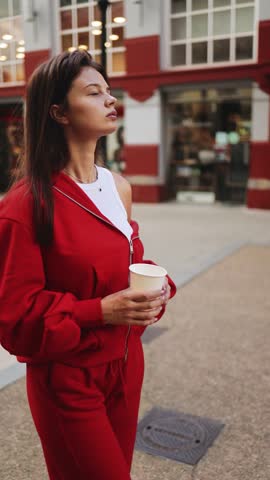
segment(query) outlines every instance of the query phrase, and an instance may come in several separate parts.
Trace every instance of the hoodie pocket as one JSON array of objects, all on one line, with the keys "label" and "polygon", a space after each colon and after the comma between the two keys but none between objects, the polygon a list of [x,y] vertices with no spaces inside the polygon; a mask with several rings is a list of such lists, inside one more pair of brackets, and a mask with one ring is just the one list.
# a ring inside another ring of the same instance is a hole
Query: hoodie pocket
[{"label": "hoodie pocket", "polygon": [[55,405],[68,415],[72,414],[72,412],[81,412],[89,410],[89,398],[94,395],[91,391],[90,387],[91,379],[88,369],[81,367],[76,367],[61,363],[55,362],[50,364],[48,375],[48,387],[52,398]]}]

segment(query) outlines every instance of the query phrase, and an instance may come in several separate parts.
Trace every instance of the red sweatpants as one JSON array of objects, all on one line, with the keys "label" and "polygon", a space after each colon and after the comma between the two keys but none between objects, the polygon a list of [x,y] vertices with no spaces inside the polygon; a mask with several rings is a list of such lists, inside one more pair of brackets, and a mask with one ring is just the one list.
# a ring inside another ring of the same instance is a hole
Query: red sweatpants
[{"label": "red sweatpants", "polygon": [[138,413],[144,366],[142,347],[140,337],[131,336],[129,346],[129,353],[127,361],[122,360],[115,360],[107,364],[86,368],[72,367],[59,363],[43,366],[27,365],[27,390],[29,403],[34,422],[41,441],[48,471],[50,480],[130,480],[130,471],[136,434]]}]

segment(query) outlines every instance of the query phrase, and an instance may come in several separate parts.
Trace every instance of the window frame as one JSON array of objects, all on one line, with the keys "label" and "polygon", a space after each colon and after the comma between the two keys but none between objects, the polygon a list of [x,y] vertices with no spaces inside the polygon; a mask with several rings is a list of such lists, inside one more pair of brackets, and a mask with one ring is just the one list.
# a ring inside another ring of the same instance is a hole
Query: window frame
[{"label": "window frame", "polygon": [[[72,11],[72,23],[77,25],[77,21],[76,17],[78,8],[88,8],[89,20],[94,12],[94,7],[97,3],[96,0],[89,0],[80,4],[76,3],[76,0],[71,0],[71,5],[60,7],[60,0],[58,0],[57,21],[59,48],[59,53],[63,51],[62,46],[62,35],[71,34],[72,36],[74,46],[78,46],[78,33],[84,32],[89,34],[89,52],[96,58],[97,54],[101,56],[101,49],[94,48],[94,39],[91,37],[90,32],[101,27],[94,27],[89,23],[88,27],[82,27],[63,30],[61,28],[61,11]],[[111,77],[115,76],[126,75],[126,70],[117,72],[112,70],[113,58],[113,53],[121,53],[126,51],[126,47],[124,46],[113,47],[113,43],[112,46],[107,48],[107,72]],[[121,26],[121,24],[114,24],[111,15],[111,6],[109,6],[107,10],[106,20],[107,32],[107,37],[109,42],[109,37],[112,33],[113,27],[118,27],[123,28],[123,34],[125,38],[125,25]],[[120,2],[118,0],[110,0],[111,4]]]},{"label": "window frame", "polygon": [[[214,0],[209,0],[208,8],[199,10],[192,12],[192,0],[186,0],[186,12],[171,14],[171,0],[164,0],[163,18],[167,26],[162,28],[168,34],[162,38],[166,38],[166,44],[163,48],[163,68],[173,70],[179,70],[196,69],[201,67],[208,68],[217,68],[230,65],[253,64],[257,62],[258,48],[258,9],[258,0],[246,0],[245,3],[237,4],[235,0],[231,0],[231,4],[227,6],[214,7]],[[236,10],[253,6],[254,10],[253,29],[248,32],[243,32],[239,33],[235,32],[236,14]],[[226,11],[231,12],[230,23],[230,30],[229,34],[213,35],[213,27],[214,13]],[[244,60],[236,60],[236,39],[242,37],[248,36],[253,37],[253,54],[252,58]],[[192,22],[192,16],[208,13],[208,35],[200,37],[192,38],[191,34]],[[225,61],[214,61],[214,40],[230,39],[230,48],[229,59]],[[192,43],[207,42],[208,47],[207,56],[207,63],[192,63]],[[171,21],[174,18],[186,18],[186,38],[179,40],[172,40]],[[172,65],[172,45],[186,45],[186,64]]]},{"label": "window frame", "polygon": [[[12,78],[16,78],[17,65],[21,65],[24,69],[24,59],[16,59],[16,53],[15,40],[4,40],[0,37],[0,42],[4,42],[10,44],[10,54],[11,58],[8,60],[0,61],[0,88],[4,88],[16,86],[21,86],[25,85],[25,79],[21,80],[3,81],[3,67],[10,67],[12,74]],[[7,21],[12,22],[20,17],[23,21],[23,16],[22,12],[18,15],[13,15],[13,0],[8,0],[8,11],[9,15],[6,17],[0,17],[0,24]],[[0,55],[5,55],[5,50],[0,48]],[[22,40],[24,40],[24,33],[22,28]]]}]

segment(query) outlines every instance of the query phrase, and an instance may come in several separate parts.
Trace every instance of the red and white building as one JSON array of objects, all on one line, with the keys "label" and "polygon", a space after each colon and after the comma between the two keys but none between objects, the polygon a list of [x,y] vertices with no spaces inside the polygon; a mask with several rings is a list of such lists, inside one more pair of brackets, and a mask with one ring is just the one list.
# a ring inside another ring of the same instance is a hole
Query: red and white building
[{"label": "red and white building", "polygon": [[[108,69],[113,90],[119,99],[120,123],[124,128],[108,144],[109,160],[124,161],[126,175],[132,184],[134,201],[158,202],[176,196],[180,199],[232,201],[244,201],[251,208],[270,208],[270,114],[269,105],[270,83],[270,1],[265,0],[112,0],[107,15],[107,47]],[[9,153],[18,149],[11,127],[20,122],[20,114],[14,116],[14,106],[23,103],[25,82],[38,63],[63,50],[75,48],[87,48],[99,61],[101,51],[99,23],[100,17],[97,2],[78,0],[8,0],[0,9],[0,145],[6,128],[10,144]],[[5,151],[0,147],[0,166]],[[126,23],[119,23],[119,17],[126,17]]]}]

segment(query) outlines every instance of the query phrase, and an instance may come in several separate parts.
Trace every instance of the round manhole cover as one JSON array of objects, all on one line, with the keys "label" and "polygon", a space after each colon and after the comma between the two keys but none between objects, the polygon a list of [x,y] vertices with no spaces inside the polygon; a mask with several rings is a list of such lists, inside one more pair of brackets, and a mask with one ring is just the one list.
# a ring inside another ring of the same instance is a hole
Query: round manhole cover
[{"label": "round manhole cover", "polygon": [[143,428],[142,435],[143,440],[147,445],[164,450],[179,451],[193,449],[197,447],[202,447],[207,440],[207,432],[204,426],[194,419],[190,419],[173,417],[164,417],[150,422]]}]

